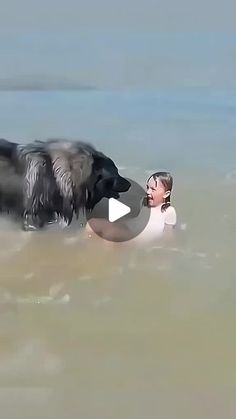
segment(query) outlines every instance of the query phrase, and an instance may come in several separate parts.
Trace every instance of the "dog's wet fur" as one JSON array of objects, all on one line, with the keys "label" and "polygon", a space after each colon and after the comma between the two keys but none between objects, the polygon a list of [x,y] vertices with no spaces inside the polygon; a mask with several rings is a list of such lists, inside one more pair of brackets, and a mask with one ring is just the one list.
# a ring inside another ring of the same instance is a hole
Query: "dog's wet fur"
[{"label": "dog's wet fur", "polygon": [[41,229],[48,223],[52,222],[60,216],[69,226],[74,216],[79,218],[80,211],[91,211],[102,198],[118,198],[120,193],[128,191],[130,187],[130,182],[119,174],[118,170],[113,160],[86,142],[55,139],[44,141],[37,141],[27,144],[21,144],[0,139],[0,213],[8,214],[21,221],[23,229]]}]

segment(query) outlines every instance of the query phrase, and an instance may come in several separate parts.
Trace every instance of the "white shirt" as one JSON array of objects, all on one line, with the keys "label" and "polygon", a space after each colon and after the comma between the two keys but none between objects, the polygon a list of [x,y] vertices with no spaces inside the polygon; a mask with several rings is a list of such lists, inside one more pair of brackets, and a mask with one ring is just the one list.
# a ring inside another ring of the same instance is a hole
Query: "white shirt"
[{"label": "white shirt", "polygon": [[144,229],[134,240],[139,242],[148,241],[152,241],[156,239],[161,237],[164,232],[165,225],[169,225],[174,226],[176,225],[176,212],[173,206],[169,206],[163,213],[161,210],[162,206],[161,206],[151,208],[150,213],[150,217],[148,223]]}]

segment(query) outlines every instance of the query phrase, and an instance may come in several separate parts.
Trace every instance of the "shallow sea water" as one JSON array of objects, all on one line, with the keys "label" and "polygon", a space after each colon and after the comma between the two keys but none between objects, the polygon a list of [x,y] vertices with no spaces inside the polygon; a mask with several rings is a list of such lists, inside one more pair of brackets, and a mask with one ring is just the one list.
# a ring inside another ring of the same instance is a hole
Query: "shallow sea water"
[{"label": "shallow sea water", "polygon": [[[6,418],[51,418],[77,417],[102,419],[109,418],[182,418],[236,418],[235,394],[236,388],[235,354],[236,350],[235,323],[236,316],[235,249],[236,241],[235,202],[235,127],[236,94],[226,91],[209,95],[208,91],[178,91],[172,92],[84,92],[24,93],[9,92],[0,94],[0,109],[1,137],[15,140],[56,136],[72,138],[87,138],[99,148],[111,156],[120,168],[121,173],[145,185],[145,181],[149,173],[158,169],[169,169],[174,175],[173,203],[178,214],[178,224],[173,240],[161,240],[139,249],[102,244],[100,240],[91,241],[83,239],[77,229],[25,233],[4,218],[0,223],[0,399]],[[10,124],[14,115],[14,124]]]}]

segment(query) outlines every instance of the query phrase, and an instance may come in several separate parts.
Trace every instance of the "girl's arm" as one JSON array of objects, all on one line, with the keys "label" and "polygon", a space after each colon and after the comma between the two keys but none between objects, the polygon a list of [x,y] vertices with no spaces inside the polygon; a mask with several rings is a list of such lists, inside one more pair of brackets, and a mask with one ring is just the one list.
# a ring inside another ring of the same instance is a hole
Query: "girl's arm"
[{"label": "girl's arm", "polygon": [[176,212],[174,207],[171,206],[167,208],[166,213],[165,222],[165,226],[164,231],[166,236],[171,237],[173,237],[174,233],[174,229],[177,223],[177,217]]}]

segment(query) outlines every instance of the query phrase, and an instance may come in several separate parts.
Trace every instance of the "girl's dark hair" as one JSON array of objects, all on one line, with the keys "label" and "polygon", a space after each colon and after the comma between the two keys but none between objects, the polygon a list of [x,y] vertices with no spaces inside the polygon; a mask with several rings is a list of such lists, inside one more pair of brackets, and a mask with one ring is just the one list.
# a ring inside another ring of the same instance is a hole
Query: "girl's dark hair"
[{"label": "girl's dark hair", "polygon": [[170,191],[170,195],[168,197],[164,198],[165,200],[165,201],[162,205],[161,211],[163,212],[167,210],[167,209],[171,204],[170,200],[171,198],[171,193],[173,186],[173,178],[169,172],[159,171],[161,172],[156,172],[149,177],[148,180],[149,181],[152,177],[155,181],[157,187],[157,178],[162,183],[165,189],[165,191]]}]

